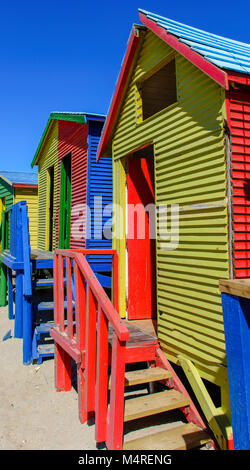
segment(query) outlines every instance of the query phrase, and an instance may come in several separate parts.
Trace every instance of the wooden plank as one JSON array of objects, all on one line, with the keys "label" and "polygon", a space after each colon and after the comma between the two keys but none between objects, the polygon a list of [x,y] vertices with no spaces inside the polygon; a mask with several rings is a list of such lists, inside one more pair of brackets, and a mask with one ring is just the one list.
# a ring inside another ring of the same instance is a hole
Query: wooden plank
[{"label": "wooden plank", "polygon": [[116,252],[113,256],[112,265],[112,277],[113,297],[113,305],[117,312],[119,312],[119,260],[118,255]]},{"label": "wooden plank", "polygon": [[131,347],[126,349],[125,360],[126,363],[136,363],[147,361],[152,361],[155,359],[156,351],[156,345],[151,345],[153,346],[146,346],[138,347],[138,346],[133,348]]},{"label": "wooden plank", "polygon": [[13,284],[12,271],[9,267],[7,270],[8,280],[8,318],[10,319],[14,319],[13,306]]},{"label": "wooden plank", "polygon": [[16,272],[16,285],[15,306],[15,316],[14,333],[14,337],[17,338],[22,338],[23,336],[23,284],[24,272],[20,270]]},{"label": "wooden plank", "polygon": [[[125,373],[125,386],[132,386],[140,384],[169,379],[172,377],[172,373],[169,371],[165,369],[158,367],[154,367],[152,368],[144,369],[132,371],[129,371]],[[111,382],[111,378],[110,376],[109,383],[109,388],[110,390]]]},{"label": "wooden plank", "polygon": [[99,308],[99,320],[97,326],[97,359],[96,382],[96,387],[95,391],[96,395],[95,404],[95,424],[96,422],[95,431],[96,442],[104,442],[106,439],[107,419],[108,399],[108,330],[108,322],[101,308]]},{"label": "wooden plank", "polygon": [[156,365],[163,367],[172,372],[173,376],[173,388],[186,396],[190,398],[190,405],[187,413],[184,412],[186,416],[187,421],[192,422],[200,427],[205,428],[205,424],[202,419],[196,407],[190,397],[186,389],[173,368],[167,358],[163,351],[159,347],[156,352]]},{"label": "wooden plank", "polygon": [[63,349],[74,359],[77,364],[81,363],[82,357],[81,358],[81,353],[74,342],[69,340],[66,334],[59,331],[60,330],[56,327],[52,327],[50,333],[51,336],[58,345]]},{"label": "wooden plank", "polygon": [[[123,322],[128,330],[129,332],[129,339],[126,344],[126,348],[133,348],[137,346],[139,347],[146,346],[157,345],[158,343],[158,339],[154,336],[144,331],[133,325],[132,325],[128,322]],[[111,345],[112,341],[113,333],[113,329],[110,324],[109,329],[109,342]]]},{"label": "wooden plank", "polygon": [[222,450],[227,450],[227,436],[231,435],[232,430],[230,425],[228,421],[226,421],[226,416],[224,408],[216,408],[206,387],[196,368],[193,363],[189,360],[179,355],[178,358],[180,364],[191,386],[196,398],[198,401],[202,411],[215,437],[218,444]]},{"label": "wooden plank", "polygon": [[124,423],[125,422],[151,415],[160,413],[171,410],[185,407],[189,405],[190,401],[188,397],[179,392],[175,390],[169,390],[161,392],[154,394],[150,394],[145,396],[139,397],[125,401]]},{"label": "wooden plank", "polygon": [[53,271],[53,278],[55,281],[53,285],[54,305],[54,320],[55,326],[58,326],[59,324],[59,303],[58,284],[59,280],[58,279],[58,257],[56,254],[55,261]]},{"label": "wooden plank", "polygon": [[250,298],[250,279],[240,279],[228,280],[224,279],[219,281],[219,285],[220,291],[229,294],[237,296],[246,298]]},{"label": "wooden plank", "polygon": [[96,351],[97,337],[96,333],[97,311],[96,301],[93,292],[88,285],[86,296],[87,309],[86,316],[86,345],[85,368],[85,390],[84,407],[87,412],[95,411],[95,391],[96,369]]},{"label": "wooden plank", "polygon": [[188,423],[170,429],[162,432],[156,433],[132,440],[124,443],[123,450],[186,450],[196,448],[206,444],[211,441],[211,439],[208,434],[208,433],[202,430],[192,423]]},{"label": "wooden plank", "polygon": [[44,250],[40,250],[38,249],[36,250],[31,250],[31,254],[30,256],[32,260],[40,259],[47,260],[53,260],[54,258],[54,253],[49,251]]},{"label": "wooden plank", "polygon": [[108,417],[107,436],[106,443],[108,450],[122,450],[123,434],[124,401],[124,389],[125,367],[125,351],[126,343],[119,340],[119,339],[114,332],[112,346],[112,377],[110,397],[110,404],[108,412]]},{"label": "wooden plank", "polygon": [[59,391],[70,391],[71,389],[71,358],[69,354],[57,343],[55,343],[55,382],[56,390]]},{"label": "wooden plank", "polygon": [[57,270],[58,276],[58,307],[59,321],[59,325],[60,331],[64,331],[65,327],[64,322],[64,260],[63,258],[60,254],[58,257],[58,272]]},{"label": "wooden plank", "polygon": [[86,325],[86,284],[85,280],[76,263],[74,261],[74,272],[75,284],[76,312],[75,316],[76,320],[76,331],[77,345],[80,351],[86,350],[85,349]]},{"label": "wooden plank", "polygon": [[88,419],[88,412],[85,410],[84,405],[85,387],[85,383],[84,370],[81,363],[77,363],[77,381],[78,401],[78,407],[79,419],[81,423],[85,423]]},{"label": "wooden plank", "polygon": [[72,263],[71,259],[67,258],[66,259],[66,264],[67,282],[66,286],[67,290],[67,313],[68,329],[67,329],[69,337],[71,340],[73,337],[73,316],[72,295]]},{"label": "wooden plank", "polygon": [[145,320],[135,320],[129,321],[129,323],[143,331],[144,331],[151,335],[155,337],[157,337],[157,320],[151,319],[147,319]]}]

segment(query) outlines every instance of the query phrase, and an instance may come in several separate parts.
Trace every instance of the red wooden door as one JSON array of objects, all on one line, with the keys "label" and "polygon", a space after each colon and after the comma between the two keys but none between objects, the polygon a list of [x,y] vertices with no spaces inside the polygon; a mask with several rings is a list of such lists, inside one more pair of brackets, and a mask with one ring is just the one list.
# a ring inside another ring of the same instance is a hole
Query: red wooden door
[{"label": "red wooden door", "polygon": [[[153,158],[142,158],[132,157],[128,159],[127,172],[127,248],[128,300],[127,304],[129,320],[138,319],[148,319],[156,317],[156,302],[155,259],[155,237],[153,237],[155,221],[154,206],[155,201],[154,190],[154,162]],[[146,205],[151,205],[151,212],[145,210]],[[137,205],[138,211],[133,209]]]}]

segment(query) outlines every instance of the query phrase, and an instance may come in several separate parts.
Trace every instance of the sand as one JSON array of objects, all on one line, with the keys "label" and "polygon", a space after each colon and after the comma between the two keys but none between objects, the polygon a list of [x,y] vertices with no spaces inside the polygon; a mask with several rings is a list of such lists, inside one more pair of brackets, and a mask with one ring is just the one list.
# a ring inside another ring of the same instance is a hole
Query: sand
[{"label": "sand", "polygon": [[[8,319],[8,307],[0,308],[0,450],[91,450],[96,450],[94,427],[86,424],[81,424],[78,418],[78,402],[77,393],[74,388],[69,392],[56,392],[54,385],[54,359],[45,360],[39,367],[36,363],[27,367],[22,364],[22,340],[14,337],[14,321]],[[11,337],[3,341],[4,336],[8,337],[9,330]]]}]

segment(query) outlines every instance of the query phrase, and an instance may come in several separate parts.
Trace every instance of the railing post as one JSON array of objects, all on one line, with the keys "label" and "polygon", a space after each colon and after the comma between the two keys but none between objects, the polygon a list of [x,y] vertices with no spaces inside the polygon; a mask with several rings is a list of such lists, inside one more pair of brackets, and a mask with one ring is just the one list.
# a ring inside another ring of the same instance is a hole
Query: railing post
[{"label": "railing post", "polygon": [[31,298],[27,296],[24,295],[23,298],[23,364],[25,365],[29,365],[32,361],[32,338],[33,326],[32,309]]},{"label": "railing post", "polygon": [[81,352],[85,351],[86,325],[86,282],[76,262],[74,260],[74,271],[75,285],[76,319],[76,336],[77,346],[80,351]]},{"label": "railing post", "polygon": [[65,327],[64,316],[64,261],[63,256],[59,255],[58,258],[58,305],[59,321],[59,325],[60,331],[64,331]]},{"label": "railing post", "polygon": [[117,312],[119,312],[119,260],[118,255],[116,252],[113,256],[113,262],[112,260],[113,268],[112,278],[113,290],[113,305]]},{"label": "railing post", "polygon": [[7,305],[6,297],[7,287],[7,271],[6,266],[2,263],[0,263],[0,307],[3,307]]},{"label": "railing post", "polygon": [[85,366],[85,379],[86,383],[85,392],[84,406],[86,411],[90,412],[95,411],[95,390],[96,368],[96,330],[97,312],[97,308],[94,296],[89,286],[87,288],[87,297],[86,301],[87,305],[86,332],[86,343]]},{"label": "railing post", "polygon": [[71,391],[71,359],[70,355],[66,353],[66,352],[59,344],[55,343],[54,368],[55,366],[55,384],[57,392],[64,391]]},{"label": "railing post", "polygon": [[23,293],[24,271],[23,270],[19,270],[17,271],[16,272],[16,286],[15,307],[15,319],[14,332],[14,336],[17,338],[22,338],[23,336],[23,308],[24,304]]},{"label": "railing post", "polygon": [[13,310],[13,293],[12,276],[12,271],[9,267],[8,270],[8,315],[9,319],[14,319]]},{"label": "railing post", "polygon": [[108,321],[103,312],[99,306],[99,317],[97,335],[97,355],[96,386],[96,400],[95,431],[96,441],[100,443],[106,441],[107,419],[107,412],[108,378]]},{"label": "railing post", "polygon": [[107,438],[106,442],[108,450],[121,450],[123,445],[123,432],[124,410],[124,397],[125,375],[125,358],[126,342],[121,342],[114,332],[112,346],[111,380],[110,408],[108,418]]},{"label": "railing post", "polygon": [[86,422],[88,418],[88,414],[84,406],[85,382],[84,372],[85,362],[85,348],[86,326],[86,282],[75,260],[73,268],[74,269],[75,287],[76,317],[76,339],[78,348],[82,354],[82,362],[77,365],[77,380],[78,398],[78,402],[79,418],[81,423]]},{"label": "railing post", "polygon": [[59,255],[55,254],[54,259],[53,275],[54,283],[53,291],[54,299],[54,322],[55,326],[58,326],[59,324],[59,308],[58,289],[59,280],[58,275],[58,256]]},{"label": "railing post", "polygon": [[84,403],[85,383],[84,370],[81,363],[77,365],[77,380],[78,400],[78,407],[79,419],[82,424],[86,422],[88,419],[88,413],[84,408]]},{"label": "railing post", "polygon": [[[55,343],[54,365],[55,369],[55,384],[57,391],[71,391],[71,357],[59,344]],[[56,325],[58,325],[61,332],[65,331],[64,316],[64,260],[62,255],[57,255],[54,264],[54,274],[55,276],[54,281],[55,285],[54,289],[55,295],[55,311],[54,313]]]},{"label": "railing post", "polygon": [[67,333],[69,338],[72,339],[73,337],[73,318],[72,297],[72,270],[71,272],[72,267],[71,260],[70,258],[66,258],[66,275],[67,283],[66,281],[67,289]]}]

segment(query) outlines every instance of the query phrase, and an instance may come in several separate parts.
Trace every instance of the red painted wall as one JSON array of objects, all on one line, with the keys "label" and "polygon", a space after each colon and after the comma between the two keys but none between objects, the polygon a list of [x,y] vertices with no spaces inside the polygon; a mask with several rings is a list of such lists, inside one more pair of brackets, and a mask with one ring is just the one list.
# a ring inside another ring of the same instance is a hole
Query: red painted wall
[{"label": "red painted wall", "polygon": [[79,219],[79,215],[81,218],[81,213],[74,210],[75,206],[86,204],[87,165],[88,130],[88,126],[89,125],[66,121],[59,121],[58,138],[58,158],[59,162],[58,169],[58,192],[57,197],[58,199],[56,219],[56,245],[58,248],[59,240],[59,224],[60,202],[60,186],[61,161],[64,156],[71,152],[71,205],[71,224],[70,247],[77,249],[85,247],[85,238],[79,239],[76,238],[78,230],[77,229]]},{"label": "red painted wall", "polygon": [[228,97],[228,111],[229,123],[231,131],[232,145],[232,168],[233,190],[233,218],[234,240],[234,278],[250,277],[250,87],[245,87],[245,89],[230,89]]}]

